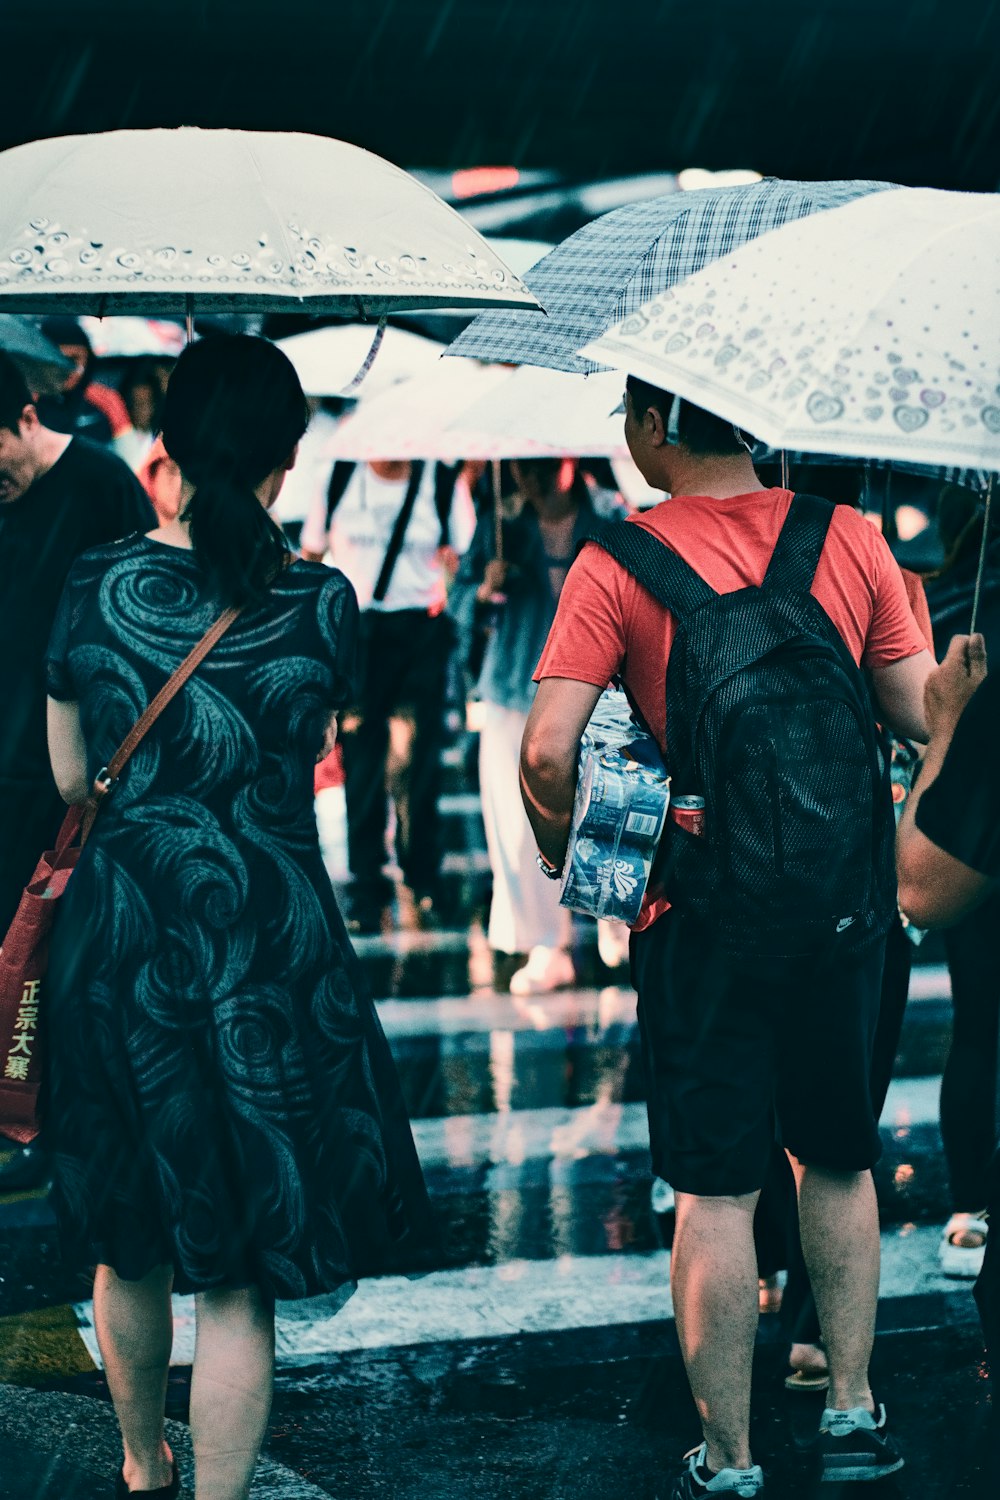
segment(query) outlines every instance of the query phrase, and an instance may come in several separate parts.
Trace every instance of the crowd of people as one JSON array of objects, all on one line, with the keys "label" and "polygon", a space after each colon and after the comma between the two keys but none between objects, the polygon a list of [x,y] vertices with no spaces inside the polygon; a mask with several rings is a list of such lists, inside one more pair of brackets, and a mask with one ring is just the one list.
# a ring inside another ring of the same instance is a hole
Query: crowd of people
[{"label": "crowd of people", "polygon": [[[0,616],[24,649],[3,662],[8,729],[0,751],[0,930],[4,931],[65,803],[83,801],[135,719],[225,608],[237,612],[105,798],[61,907],[48,987],[41,1139],[0,1166],[0,1190],[49,1174],[67,1255],[98,1267],[94,1317],[126,1451],[119,1492],[177,1493],[177,1472],[162,1433],[172,1288],[196,1293],[199,1329],[191,1398],[199,1500],[244,1496],[266,1425],[273,1354],[273,1301],[347,1289],[357,1277],[434,1263],[433,1220],[391,1061],[348,936],[381,931],[392,909],[422,928],[449,920],[441,888],[440,768],[449,704],[468,693],[480,703],[478,777],[493,883],[487,935],[497,955],[518,955],[509,990],[523,996],[574,983],[568,912],[558,901],[582,737],[601,692],[617,679],[658,743],[678,792],[704,790],[713,839],[669,828],[631,941],[655,1174],[676,1204],[670,1282],[681,1346],[704,1433],[671,1492],[672,1500],[765,1492],[749,1441],[750,1375],[762,1275],[786,1268],[792,1384],[828,1392],[816,1445],[824,1480],[867,1482],[902,1468],[903,1456],[869,1380],[879,1276],[878,1127],[903,1019],[915,930],[945,925],[956,1021],[940,1111],[955,1210],[941,1241],[946,1274],[980,1279],[984,1318],[998,1311],[987,1207],[995,1195],[997,992],[992,977],[1000,828],[987,761],[998,691],[985,671],[1000,587],[989,578],[980,635],[966,633],[984,516],[974,494],[948,489],[938,509],[946,562],[924,588],[861,511],[861,478],[840,505],[761,482],[745,433],[632,377],[626,389],[625,440],[646,484],[669,499],[633,517],[603,472],[573,456],[489,468],[403,461],[337,465],[310,451],[297,558],[278,514],[311,414],[290,362],[268,340],[219,333],[189,346],[173,369],[137,369],[113,389],[96,381],[83,328],[60,319],[47,331],[74,363],[62,397],[36,400],[12,359],[0,354]],[[313,810],[316,761],[343,766],[350,875],[343,918],[323,864]],[[926,748],[913,790],[899,794],[897,905],[889,739]],[[789,1228],[795,1251],[782,1263],[763,1249],[767,1220]],[[407,899],[394,909],[389,835]],[[602,932],[602,955],[622,959],[621,932]],[[804,899],[823,891],[822,922]]]}]

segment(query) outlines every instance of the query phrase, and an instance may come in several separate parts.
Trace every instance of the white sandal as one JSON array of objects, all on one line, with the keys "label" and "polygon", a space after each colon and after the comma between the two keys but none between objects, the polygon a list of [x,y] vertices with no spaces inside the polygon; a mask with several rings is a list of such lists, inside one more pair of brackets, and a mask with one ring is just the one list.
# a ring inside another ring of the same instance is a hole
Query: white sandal
[{"label": "white sandal", "polygon": [[[981,1272],[989,1228],[986,1214],[960,1212],[952,1215],[945,1228],[940,1251],[940,1261],[943,1274],[949,1278],[975,1280]],[[982,1243],[977,1246],[958,1245],[957,1240],[969,1234],[981,1235]]]}]

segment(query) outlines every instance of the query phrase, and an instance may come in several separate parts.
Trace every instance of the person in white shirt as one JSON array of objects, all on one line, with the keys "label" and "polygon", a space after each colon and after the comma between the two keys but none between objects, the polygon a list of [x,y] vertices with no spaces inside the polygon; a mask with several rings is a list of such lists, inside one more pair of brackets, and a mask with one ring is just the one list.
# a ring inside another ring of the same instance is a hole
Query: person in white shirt
[{"label": "person in white shirt", "polygon": [[355,702],[339,721],[346,780],[349,867],[351,875],[349,926],[356,932],[377,932],[393,888],[384,876],[389,796],[395,806],[397,859],[422,921],[433,922],[438,895],[440,852],[438,793],[448,665],[453,643],[452,623],[444,611],[447,580],[472,538],[476,519],[468,484],[456,469],[406,461],[335,467],[329,483],[318,491],[302,532],[303,557],[331,561],[347,575],[356,590],[362,613]]},{"label": "person in white shirt", "polygon": [[[310,423],[300,443],[295,467],[289,474],[271,514],[282,527],[294,547],[299,547],[304,525],[319,491],[325,496],[333,461],[329,450],[339,428],[344,402],[336,398],[322,399],[309,397]],[[321,524],[324,512],[322,506],[319,513]],[[326,550],[322,542],[320,550]]]}]

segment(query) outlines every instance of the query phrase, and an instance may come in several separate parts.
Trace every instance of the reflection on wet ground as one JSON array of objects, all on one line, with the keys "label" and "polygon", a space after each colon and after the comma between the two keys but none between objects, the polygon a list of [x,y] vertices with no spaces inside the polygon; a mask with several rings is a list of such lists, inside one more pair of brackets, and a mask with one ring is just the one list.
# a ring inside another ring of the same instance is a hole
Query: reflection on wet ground
[{"label": "reflection on wet ground", "polygon": [[[650,1168],[633,993],[602,969],[585,932],[578,932],[579,968],[590,985],[552,996],[519,1001],[485,987],[481,930],[368,939],[358,945],[394,1055],[442,1233],[442,1268],[424,1279],[368,1281],[338,1315],[322,1301],[279,1306],[277,1393],[268,1454],[293,1474],[254,1493],[366,1497],[543,1497],[652,1496],[698,1433],[676,1347],[669,1293],[670,1216],[657,1221],[650,1209]],[[945,974],[933,965],[916,971],[895,1080],[882,1123],[883,1157],[876,1174],[883,1221],[883,1288],[878,1377],[911,1462],[897,1488],[866,1486],[861,1493],[929,1497],[986,1493],[969,1475],[981,1461],[990,1406],[970,1289],[938,1275],[937,1246],[948,1203],[937,1121],[937,1092],[950,1020]],[[61,1266],[44,1192],[0,1198],[0,1381],[104,1399],[86,1281]],[[783,1391],[785,1348],[776,1319],[761,1323],[754,1438],[775,1500],[801,1500],[814,1490],[805,1445],[819,1418],[814,1402]],[[97,1468],[66,1463],[73,1439],[18,1427],[0,1400],[0,1500],[90,1500],[109,1488]],[[177,1299],[171,1409],[183,1421],[193,1337],[191,1302]]]}]

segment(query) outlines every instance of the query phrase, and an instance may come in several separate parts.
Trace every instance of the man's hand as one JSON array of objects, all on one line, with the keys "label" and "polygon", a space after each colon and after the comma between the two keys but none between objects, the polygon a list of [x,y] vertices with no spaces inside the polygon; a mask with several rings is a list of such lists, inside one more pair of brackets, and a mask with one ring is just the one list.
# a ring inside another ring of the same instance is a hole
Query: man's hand
[{"label": "man's hand", "polygon": [[458,553],[451,545],[445,544],[438,548],[436,554],[436,560],[448,579],[453,579],[457,573],[460,561]]},{"label": "man's hand", "polygon": [[480,603],[488,603],[492,601],[494,596],[503,592],[510,566],[507,562],[497,559],[492,559],[486,565],[483,580],[477,591],[477,598]]},{"label": "man's hand", "polygon": [[945,730],[953,730],[967,704],[987,674],[987,661],[984,637],[980,634],[952,637],[944,662],[927,678],[924,691],[925,715],[932,737]]},{"label": "man's hand", "polygon": [[897,833],[897,871],[900,909],[920,928],[947,926],[961,919],[996,888],[997,882],[946,852],[918,829],[916,819],[921,799],[936,780],[944,764],[960,717],[986,675],[986,651],[982,635],[953,637],[943,664],[928,676],[925,686],[925,715],[931,732],[920,773],[906,802]]}]

